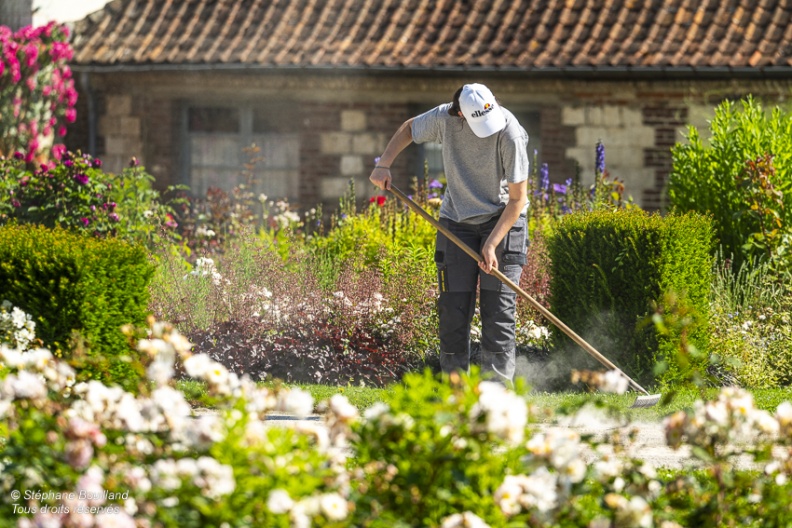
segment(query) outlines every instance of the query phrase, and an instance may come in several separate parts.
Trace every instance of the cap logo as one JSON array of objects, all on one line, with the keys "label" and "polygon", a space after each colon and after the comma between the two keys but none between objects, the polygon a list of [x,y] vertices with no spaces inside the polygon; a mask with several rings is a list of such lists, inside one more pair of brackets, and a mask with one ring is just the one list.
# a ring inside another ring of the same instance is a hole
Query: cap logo
[{"label": "cap logo", "polygon": [[491,112],[494,108],[493,104],[487,103],[484,106],[483,110],[477,110],[472,113],[471,114],[470,118],[482,117]]}]

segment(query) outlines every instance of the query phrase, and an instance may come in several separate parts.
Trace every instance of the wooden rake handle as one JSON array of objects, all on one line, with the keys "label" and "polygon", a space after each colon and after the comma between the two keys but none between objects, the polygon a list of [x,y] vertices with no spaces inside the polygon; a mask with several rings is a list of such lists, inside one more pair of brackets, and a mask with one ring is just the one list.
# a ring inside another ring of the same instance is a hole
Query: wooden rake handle
[{"label": "wooden rake handle", "polygon": [[[503,274],[499,269],[493,267],[491,274],[495,276],[529,303],[572,340],[603,365],[611,370],[617,371],[628,380],[631,386],[645,395],[649,395],[649,392],[628,376],[608,359],[582,338],[520,287]],[[477,262],[482,262],[483,258],[449,230],[395,186],[391,184],[389,191],[402,201],[411,209],[429,222],[440,232]]]}]

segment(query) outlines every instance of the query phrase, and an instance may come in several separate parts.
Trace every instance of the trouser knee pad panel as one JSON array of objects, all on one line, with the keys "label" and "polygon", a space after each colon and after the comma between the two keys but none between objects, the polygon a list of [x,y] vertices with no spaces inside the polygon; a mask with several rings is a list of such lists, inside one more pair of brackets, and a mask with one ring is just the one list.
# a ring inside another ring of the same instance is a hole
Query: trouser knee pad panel
[{"label": "trouser knee pad panel", "polygon": [[441,366],[444,372],[449,372],[453,370],[468,370],[470,355],[470,326],[475,306],[475,292],[460,292],[454,293],[442,292],[438,300],[438,308],[440,335],[440,354]]},{"label": "trouser knee pad panel", "polygon": [[509,292],[502,292],[482,290],[480,298],[481,309],[482,335],[481,344],[483,349],[493,352],[502,352],[515,349],[515,328],[516,294]]}]

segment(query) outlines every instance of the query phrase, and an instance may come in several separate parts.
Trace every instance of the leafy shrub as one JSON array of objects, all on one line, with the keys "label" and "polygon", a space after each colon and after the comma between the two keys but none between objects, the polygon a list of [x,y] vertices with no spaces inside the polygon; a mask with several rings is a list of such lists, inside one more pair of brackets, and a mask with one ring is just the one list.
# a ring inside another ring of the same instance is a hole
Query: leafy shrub
[{"label": "leafy shrub", "polygon": [[176,226],[171,207],[162,203],[159,192],[152,188],[153,179],[134,159],[120,175],[102,172],[101,160],[77,153],[66,152],[61,163],[43,163],[38,170],[30,171],[20,160],[0,158],[0,225],[12,221],[64,228],[99,237],[115,236],[152,247],[172,238],[171,234]]},{"label": "leafy shrub", "polygon": [[[352,201],[342,203],[339,215],[324,236],[311,238],[310,245],[312,251],[328,256],[340,262],[354,262],[363,267],[372,267],[384,273],[388,273],[388,268],[383,263],[383,255],[388,263],[401,257],[406,248],[434,248],[436,232],[432,225],[405,207],[395,198],[387,198],[382,196],[372,202],[364,211],[358,213]],[[415,198],[424,209],[428,209],[428,199]]]},{"label": "leafy shrub", "polygon": [[0,26],[0,155],[15,156],[31,164],[39,156],[47,157],[51,150],[57,159],[65,148],[61,143],[53,145],[53,141],[66,135],[65,125],[74,121],[76,117],[75,106],[78,98],[68,61],[72,58],[72,50],[68,40],[69,32],[67,27],[51,22],[45,26],[36,28],[29,26],[21,28],[14,34],[7,26]]},{"label": "leafy shrub", "polygon": [[[283,412],[303,417],[314,411],[310,395],[298,390],[259,388],[248,379],[240,379],[204,356],[190,356],[188,342],[168,325],[153,322],[136,343],[138,352],[146,359],[151,389],[135,395],[97,381],[75,384],[75,371],[44,349],[26,353],[0,347],[0,365],[10,371],[0,382],[0,411],[7,428],[0,442],[4,484],[17,491],[0,501],[0,527],[41,525],[137,526],[136,521],[151,526],[209,527],[287,526],[294,523],[331,527],[345,526],[349,506],[343,494],[346,480],[345,454],[341,444],[346,427],[340,419],[333,439],[317,427],[314,434],[264,425],[265,414]],[[194,418],[182,394],[170,386],[176,357],[192,377],[203,382],[220,413]],[[335,410],[344,411],[344,407],[332,406],[328,411],[329,418]]]},{"label": "leafy shrub", "polygon": [[[457,378],[454,384],[439,384],[427,373],[407,376],[404,385],[397,386],[384,403],[376,404],[364,413],[366,418],[354,430],[358,439],[353,445],[364,484],[357,493],[356,526],[367,527],[404,526],[439,526],[444,518],[467,510],[498,525],[506,523],[506,517],[499,509],[497,492],[504,475],[519,473],[522,468],[519,446],[524,438],[528,416],[528,407],[523,399],[491,387],[492,391],[479,393],[473,383]],[[488,393],[495,399],[503,420],[502,429],[488,421],[488,416],[498,411],[484,402]]]},{"label": "leafy shrub", "polygon": [[[550,272],[551,264],[549,258],[546,237],[538,228],[534,233],[527,248],[526,261],[520,280],[520,287],[544,307],[550,309]],[[540,312],[529,303],[519,296],[517,307],[517,321],[533,321],[547,324]]]},{"label": "leafy shrub", "polygon": [[[520,387],[516,393],[472,376],[431,377],[428,373],[411,375],[361,415],[341,394],[315,405],[309,394],[279,386],[265,388],[232,373],[203,354],[190,354],[191,343],[166,323],[151,321],[149,327],[129,332],[146,363],[150,387],[134,395],[96,381],[75,385],[75,372],[44,349],[26,352],[0,347],[0,367],[8,369],[0,384],[0,407],[3,423],[0,457],[4,460],[3,483],[11,491],[0,499],[0,526],[72,525],[117,526],[323,526],[327,527],[596,526],[788,526],[792,470],[786,453],[792,437],[792,404],[781,402],[774,414],[757,409],[750,394],[738,389],[723,389],[714,401],[697,401],[691,410],[672,414],[664,423],[669,447],[690,449],[699,470],[658,471],[648,462],[630,458],[634,433],[629,422],[602,439],[579,435],[575,428],[533,427],[536,410],[528,405]],[[196,417],[181,393],[172,387],[177,360],[189,377],[206,385],[206,400],[215,406],[214,412]],[[270,413],[288,413],[301,418],[317,412],[321,421],[300,421],[294,428],[273,426],[265,421]],[[736,469],[736,461],[755,465],[759,471]],[[99,499],[81,498],[91,492]]]},{"label": "leafy shrub", "polygon": [[58,229],[51,230],[40,226],[8,226],[0,228],[0,290],[9,303],[34,316],[37,335],[45,345],[60,354],[68,354],[71,350],[70,341],[75,330],[83,338],[87,351],[71,360],[81,363],[80,378],[101,378],[133,388],[139,375],[128,360],[129,346],[120,328],[127,324],[143,324],[147,316],[148,284],[154,271],[144,249],[116,239],[99,240]]},{"label": "leafy shrub", "polygon": [[730,269],[730,262],[719,258],[713,271],[713,284],[711,300],[711,327],[710,347],[717,361],[711,368],[713,374],[725,385],[729,384],[752,388],[788,386],[792,383],[792,302],[786,286],[777,284],[778,274],[769,263],[755,263],[736,272]]},{"label": "leafy shrub", "polygon": [[[624,370],[647,382],[652,380],[656,361],[671,361],[669,371],[664,374],[663,381],[669,382],[680,379],[682,375],[672,364],[679,335],[658,336],[646,320],[658,306],[662,311],[664,295],[671,292],[690,305],[699,318],[698,323],[691,326],[689,340],[701,350],[706,350],[708,308],[711,262],[712,228],[707,218],[694,215],[670,215],[666,217],[635,210],[611,212],[605,211],[566,216],[558,224],[548,243],[551,262],[551,311],[577,333],[617,364],[624,364]],[[557,344],[563,343],[561,332],[556,330]]]},{"label": "leafy shrub", "polygon": [[[707,146],[694,126],[689,128],[687,144],[677,144],[672,148],[673,164],[668,190],[672,210],[679,212],[693,211],[712,216],[716,235],[725,255],[733,258],[735,270],[761,256],[766,257],[767,241],[758,236],[778,229],[775,249],[783,241],[782,251],[788,253],[789,237],[782,239],[781,234],[789,234],[792,218],[792,193],[788,192],[792,183],[792,115],[777,107],[767,113],[759,102],[750,97],[736,104],[727,100],[717,107],[710,123],[711,136]],[[764,199],[753,208],[757,195],[772,198],[774,190],[780,193],[778,202]],[[759,166],[768,155],[772,158],[772,166]],[[776,218],[779,224],[770,227]]]}]

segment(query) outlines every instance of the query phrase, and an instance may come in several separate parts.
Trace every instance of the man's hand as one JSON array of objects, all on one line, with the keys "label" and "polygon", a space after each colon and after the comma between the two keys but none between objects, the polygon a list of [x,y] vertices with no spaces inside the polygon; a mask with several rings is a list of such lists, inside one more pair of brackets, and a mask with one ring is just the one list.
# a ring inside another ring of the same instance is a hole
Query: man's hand
[{"label": "man's hand", "polygon": [[389,169],[382,167],[376,167],[372,172],[369,179],[374,185],[383,190],[389,190],[390,188],[392,177]]},{"label": "man's hand", "polygon": [[497,258],[495,252],[495,246],[489,243],[485,243],[482,249],[481,255],[483,260],[479,262],[479,266],[486,274],[491,274],[492,270],[498,268],[498,263]]}]

